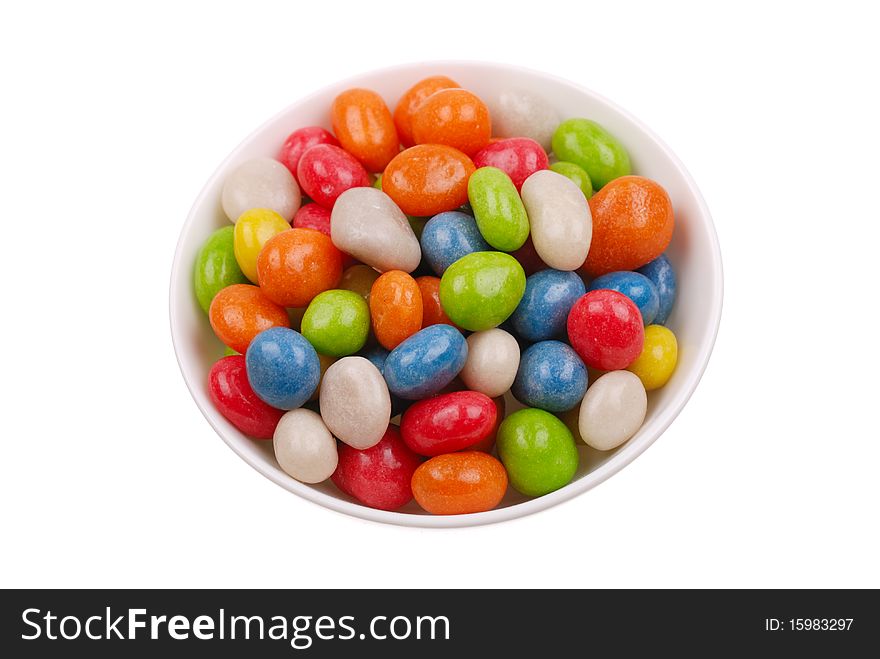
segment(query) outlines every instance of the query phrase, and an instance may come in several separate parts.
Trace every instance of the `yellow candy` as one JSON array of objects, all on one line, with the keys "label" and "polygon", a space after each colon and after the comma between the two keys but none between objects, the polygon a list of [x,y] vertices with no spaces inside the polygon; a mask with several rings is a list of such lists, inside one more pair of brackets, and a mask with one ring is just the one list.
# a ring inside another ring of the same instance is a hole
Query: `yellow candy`
[{"label": "yellow candy", "polygon": [[290,224],[279,214],[273,210],[259,208],[245,211],[239,218],[235,225],[233,246],[235,257],[242,272],[253,283],[258,284],[257,265],[257,258],[265,243],[273,236],[291,228]]},{"label": "yellow candy", "polygon": [[678,349],[676,337],[668,328],[658,325],[650,325],[645,328],[644,343],[641,354],[627,369],[639,377],[647,391],[655,390],[665,385],[675,370],[678,354]]}]

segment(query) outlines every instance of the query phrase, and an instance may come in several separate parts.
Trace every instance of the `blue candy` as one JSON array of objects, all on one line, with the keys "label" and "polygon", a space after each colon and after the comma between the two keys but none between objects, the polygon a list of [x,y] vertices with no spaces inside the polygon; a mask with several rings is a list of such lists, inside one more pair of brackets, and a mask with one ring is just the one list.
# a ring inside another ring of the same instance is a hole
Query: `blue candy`
[{"label": "blue candy", "polygon": [[249,382],[257,396],[267,403],[277,408],[289,410],[299,408],[308,400],[317,388],[320,377],[320,364],[317,353],[310,343],[299,333],[291,329],[282,327],[273,327],[258,334],[251,342],[246,353],[246,369]]},{"label": "blue candy", "polygon": [[462,334],[452,326],[444,324],[437,324],[423,329],[408,338],[391,351],[386,360],[383,373],[391,393],[405,399],[416,400],[435,394],[452,381],[465,365],[468,351],[467,344]]},{"label": "blue candy", "polygon": [[421,247],[424,258],[438,276],[442,276],[443,272],[454,262],[468,254],[480,251],[491,251],[492,249],[482,236],[473,217],[457,210],[437,214],[426,223],[421,238]]},{"label": "blue candy", "polygon": [[518,306],[510,318],[510,325],[520,338],[532,342],[547,340],[565,333],[567,317],[573,305],[586,291],[584,283],[576,273],[547,269],[533,274],[527,278],[525,292]]},{"label": "blue candy", "polygon": [[584,397],[588,384],[588,375],[586,367],[575,351],[568,345],[559,341],[552,340],[535,343],[522,353],[520,364],[511,391],[514,397],[525,405],[542,409],[552,412],[561,412],[573,409]]},{"label": "blue candy", "polygon": [[639,309],[645,326],[652,324],[659,310],[660,301],[657,289],[653,282],[645,276],[636,272],[624,271],[619,271],[603,275],[593,280],[590,285],[589,290],[609,289],[620,293],[631,299]]},{"label": "blue candy", "polygon": [[654,324],[665,325],[671,312],[675,300],[677,287],[675,271],[665,253],[636,271],[649,278],[656,287],[659,297],[659,309],[653,321]]}]

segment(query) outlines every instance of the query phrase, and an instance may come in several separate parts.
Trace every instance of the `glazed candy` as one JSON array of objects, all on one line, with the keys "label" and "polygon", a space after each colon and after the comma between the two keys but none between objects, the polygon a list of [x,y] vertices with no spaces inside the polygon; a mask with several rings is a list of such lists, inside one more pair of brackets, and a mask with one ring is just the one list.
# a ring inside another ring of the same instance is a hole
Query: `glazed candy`
[{"label": "glazed candy", "polygon": [[250,344],[245,355],[248,379],[255,393],[265,402],[280,409],[290,410],[301,407],[311,396],[317,387],[320,377],[320,364],[317,354],[312,346],[300,333],[285,327],[275,327],[266,330],[257,335]]},{"label": "glazed candy", "polygon": [[444,515],[476,513],[491,510],[500,503],[507,489],[508,477],[503,465],[495,458],[483,452],[475,451],[467,451],[434,457],[417,468],[412,479],[413,494],[420,506],[430,513]]},{"label": "glazed candy", "polygon": [[531,236],[529,236],[523,246],[510,254],[521,264],[526,275],[529,276],[537,272],[548,268],[547,264],[542,261],[534,246]]},{"label": "glazed candy", "polygon": [[319,380],[317,387],[309,399],[309,401],[318,401],[324,376],[331,365],[337,361],[336,357],[318,353],[319,365],[320,369]]},{"label": "glazed candy", "polygon": [[404,443],[396,426],[389,425],[379,442],[370,448],[360,450],[344,444],[339,446],[338,465],[331,479],[338,488],[367,506],[383,510],[396,510],[412,500],[413,494],[411,484],[414,472],[421,463],[422,458],[410,450]]},{"label": "glazed candy", "polygon": [[477,225],[484,239],[493,247],[501,251],[511,252],[522,247],[529,235],[529,218],[520,196],[508,175],[494,167],[482,167],[472,174],[467,185],[468,199],[473,210]]},{"label": "glazed candy", "polygon": [[664,325],[668,319],[675,301],[677,285],[675,272],[668,258],[663,254],[639,269],[638,272],[644,275],[653,282],[657,290],[659,298],[659,308],[653,322],[658,325]]},{"label": "glazed candy", "polygon": [[292,220],[301,203],[301,195],[299,186],[290,171],[279,162],[270,158],[257,158],[243,163],[231,173],[224,183],[222,194],[222,207],[228,218],[234,223],[245,211],[255,208],[266,208],[275,211],[288,222]]},{"label": "glazed candy", "polygon": [[422,318],[422,328],[437,324],[448,324],[452,325],[452,321],[448,317],[443,309],[440,301],[439,292],[440,284],[441,280],[437,277],[429,276],[423,276],[415,279],[421,295],[423,313]]},{"label": "glazed candy", "polygon": [[422,327],[423,315],[423,304],[420,288],[414,279],[408,274],[399,270],[391,270],[381,275],[373,284],[369,298],[369,307],[373,331],[379,343],[388,350],[392,350],[407,338],[419,331]]},{"label": "glazed candy", "polygon": [[290,229],[269,239],[260,253],[257,264],[258,276],[260,287],[271,300],[286,307],[305,307],[319,293],[334,288],[340,280],[342,272],[342,255],[328,236],[312,229]]},{"label": "glazed candy", "polygon": [[[360,355],[370,361],[379,371],[384,376],[385,363],[390,352],[380,345],[372,345],[361,351]],[[391,404],[391,418],[403,413],[413,401],[405,400],[393,394],[390,394]]]},{"label": "glazed candy", "polygon": [[550,104],[540,96],[529,91],[512,89],[505,91],[490,99],[489,104],[495,135],[503,138],[510,137],[526,137],[535,140],[546,152],[550,151],[553,134],[559,124],[559,116]]},{"label": "glazed candy", "polygon": [[490,435],[483,440],[472,445],[468,450],[479,451],[487,453],[492,453],[496,442],[498,430],[506,415],[506,405],[504,396],[499,396],[492,399],[496,409],[496,423]]},{"label": "glazed candy", "polygon": [[373,91],[365,89],[349,89],[339,94],[334,100],[331,107],[331,116],[333,129],[342,147],[360,161],[369,172],[381,172],[399,151],[400,146],[395,126],[390,112],[381,96]]},{"label": "glazed candy", "polygon": [[344,271],[338,285],[339,288],[357,293],[367,302],[373,284],[381,274],[369,266],[359,264],[351,266]]},{"label": "glazed candy", "polygon": [[359,356],[349,356],[338,360],[327,371],[324,377],[320,397],[320,408],[323,419],[334,436],[354,448],[361,449],[373,446],[383,437],[391,417],[391,403],[388,388],[382,374],[371,361]]},{"label": "glazed candy", "polygon": [[319,483],[329,478],[335,472],[338,462],[337,443],[319,415],[311,410],[301,408],[286,412],[280,421],[274,433],[273,442],[275,457],[283,471],[298,481],[306,483]]},{"label": "glazed candy", "polygon": [[450,383],[462,369],[467,359],[467,344],[461,333],[451,325],[431,325],[421,330],[404,341],[389,354],[384,367],[384,375],[391,393],[405,399],[418,400],[437,393]]},{"label": "glazed candy", "polygon": [[492,398],[501,396],[509,390],[515,379],[520,360],[520,348],[515,338],[507,332],[498,327],[473,333],[467,338],[468,356],[465,365],[460,374],[461,379],[468,388],[482,393]]},{"label": "glazed candy", "polygon": [[626,368],[638,376],[647,391],[658,389],[667,383],[675,369],[678,356],[677,340],[673,332],[667,328],[659,325],[649,325],[645,330],[645,334],[643,350],[637,359]]},{"label": "glazed candy", "polygon": [[463,257],[448,267],[441,278],[440,297],[443,308],[451,320],[458,326],[471,331],[479,331],[495,327],[505,321],[517,307],[524,293],[526,280],[525,274],[517,261],[508,254],[497,252],[476,252]]},{"label": "glazed candy", "polygon": [[636,272],[624,271],[619,271],[606,274],[592,280],[588,290],[608,289],[616,291],[625,295],[634,302],[639,309],[645,326],[649,325],[654,321],[659,309],[659,295],[655,286],[647,277]]},{"label": "glazed candy", "polygon": [[500,426],[497,442],[498,454],[507,471],[510,483],[517,491],[529,496],[541,496],[567,485],[573,478],[578,467],[579,457],[572,434],[561,420],[549,412],[538,409],[526,408],[509,415]]},{"label": "glazed candy", "polygon": [[529,276],[526,280],[525,292],[518,306],[510,318],[510,326],[520,338],[530,342],[536,342],[558,337],[565,332],[567,319],[572,306],[586,291],[583,281],[576,273],[550,269],[546,269]]},{"label": "glazed candy", "polygon": [[473,217],[460,211],[448,211],[437,215],[430,219],[425,226],[420,240],[423,256],[434,272],[441,276],[451,264],[467,254],[482,251],[491,251],[491,246],[485,241]]},{"label": "glazed candy", "polygon": [[412,115],[412,126],[413,138],[416,144],[438,144],[453,147],[468,155],[473,155],[488,144],[492,130],[489,110],[483,101],[470,91],[458,88],[440,90],[431,95],[421,103]]},{"label": "glazed candy", "polygon": [[332,209],[339,196],[345,191],[353,188],[370,186],[369,175],[362,165],[350,154],[341,148],[330,144],[321,144],[310,148],[304,152],[300,159],[297,170],[297,178],[303,190],[313,201],[326,208]]},{"label": "glazed candy", "polygon": [[522,354],[518,371],[511,390],[514,397],[526,406],[538,408],[553,412],[562,412],[573,408],[581,401],[587,389],[588,380],[587,369],[575,351],[568,345],[559,341],[541,341],[528,347]]},{"label": "glazed candy", "polygon": [[618,292],[604,289],[589,292],[578,300],[571,309],[567,322],[567,329],[570,343],[587,366],[603,370],[614,370],[626,368],[638,357],[642,350],[644,338],[644,326],[638,308],[629,298]]},{"label": "glazed candy", "polygon": [[515,137],[496,141],[489,144],[475,154],[473,158],[474,165],[478,168],[490,166],[500,169],[508,175],[518,191],[521,187],[524,181],[535,172],[548,169],[549,160],[545,151],[535,140],[523,137]]},{"label": "glazed candy", "polygon": [[339,147],[339,141],[329,132],[323,128],[316,126],[312,126],[299,129],[290,134],[283,144],[279,156],[279,161],[286,166],[296,180],[298,164],[304,152],[310,148],[322,144],[328,144]]},{"label": "glazed candy", "polygon": [[406,217],[387,194],[374,188],[367,187],[348,190],[339,197],[331,216],[331,235],[334,245],[362,262],[383,272],[391,270],[413,271],[418,267],[421,257],[419,243]]},{"label": "glazed candy", "polygon": [[588,173],[581,167],[573,163],[560,161],[550,165],[549,169],[568,178],[579,187],[588,201],[592,197],[593,193],[592,183]]},{"label": "glazed candy", "polygon": [[574,118],[562,122],[555,130],[552,140],[552,150],[560,160],[573,163],[584,169],[588,174],[595,190],[599,190],[616,178],[630,174],[631,166],[627,151],[617,139],[596,122],[581,118]]},{"label": "glazed candy", "polygon": [[459,88],[459,84],[446,76],[436,75],[421,80],[407,90],[401,97],[394,111],[393,116],[394,121],[400,141],[406,148],[415,145],[412,134],[412,127],[413,115],[427,98],[440,89]]},{"label": "glazed candy", "polygon": [[497,412],[495,404],[487,395],[473,391],[456,391],[416,402],[403,414],[400,428],[402,437],[407,446],[418,454],[431,457],[468,448],[490,436],[495,428]]},{"label": "glazed candy", "polygon": [[252,283],[258,283],[257,260],[266,242],[274,236],[291,228],[290,224],[279,214],[269,209],[251,209],[243,213],[239,218],[234,228],[234,255],[241,270]]},{"label": "glazed candy", "polygon": [[234,252],[234,230],[232,226],[226,226],[212,233],[199,250],[194,267],[194,291],[200,307],[208,314],[213,297],[221,290],[229,285],[247,283],[247,279],[241,270],[236,260]]},{"label": "glazed candy", "polygon": [[211,368],[208,378],[208,389],[210,397],[215,406],[225,418],[244,434],[257,439],[271,439],[283,412],[267,404],[255,394],[247,379],[245,357],[241,355],[231,355],[218,360]]},{"label": "glazed candy", "polygon": [[425,144],[405,149],[389,163],[382,176],[382,190],[389,195],[405,214],[416,216],[433,216],[439,213],[457,209],[468,201],[468,180],[475,170],[474,164],[468,156],[454,148],[437,144]]},{"label": "glazed candy", "polygon": [[328,209],[316,203],[312,202],[303,205],[297,212],[292,222],[292,228],[313,229],[325,234],[329,237],[331,235],[330,222],[331,214]]},{"label": "glazed candy", "polygon": [[301,323],[301,332],[320,354],[338,357],[351,355],[361,350],[367,339],[370,325],[370,312],[366,302],[358,293],[345,290],[329,290],[317,295],[309,304]]},{"label": "glazed candy", "polygon": [[612,371],[598,378],[588,390],[580,407],[579,426],[581,436],[587,445],[602,451],[613,449],[629,439],[638,431],[644,421],[647,408],[647,399],[644,387],[638,377],[628,371]]},{"label": "glazed candy", "polygon": [[209,317],[211,326],[220,341],[239,353],[245,353],[251,341],[261,332],[272,327],[289,327],[290,320],[284,308],[271,301],[258,287],[246,284],[235,284],[222,289],[214,298],[209,309]]}]

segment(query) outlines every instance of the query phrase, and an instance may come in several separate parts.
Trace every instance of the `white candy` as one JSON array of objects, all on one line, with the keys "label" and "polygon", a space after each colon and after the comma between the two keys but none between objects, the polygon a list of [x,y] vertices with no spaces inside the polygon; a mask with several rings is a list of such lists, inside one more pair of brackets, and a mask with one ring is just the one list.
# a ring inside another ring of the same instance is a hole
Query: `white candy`
[{"label": "white candy", "polygon": [[502,395],[509,390],[515,378],[520,363],[520,350],[516,339],[504,330],[494,328],[473,333],[467,338],[468,356],[464,368],[459,374],[462,380],[469,389],[480,392],[492,398]]},{"label": "white candy", "polygon": [[323,377],[319,399],[322,418],[329,429],[337,438],[356,449],[366,449],[378,443],[386,431],[390,421],[391,411],[390,395],[385,381],[379,370],[367,359],[357,356],[348,356],[337,361],[328,368]]},{"label": "white candy", "polygon": [[319,415],[307,409],[299,408],[288,412],[283,415],[275,429],[273,443],[276,459],[283,470],[296,480],[306,483],[319,483],[330,477],[337,467],[338,457],[336,442]]},{"label": "white candy", "polygon": [[548,266],[557,270],[572,271],[582,266],[588,254],[592,236],[592,220],[590,208],[583,193],[577,185],[566,177],[550,170],[542,170],[534,173],[526,179],[521,188],[521,194],[529,219],[531,236],[537,253]]},{"label": "white candy", "polygon": [[538,142],[547,152],[551,152],[551,142],[553,133],[560,122],[557,112],[541,97],[531,92],[515,90],[506,90],[488,101],[494,134],[499,137],[528,137]]},{"label": "white candy", "polygon": [[234,223],[245,211],[256,208],[267,208],[275,211],[290,222],[301,205],[301,194],[298,184],[288,169],[279,162],[270,158],[258,158],[246,162],[237,167],[226,179],[222,192],[222,207],[229,219]]},{"label": "white candy", "polygon": [[418,267],[421,257],[420,246],[406,216],[386,193],[368,186],[348,189],[338,197],[331,214],[331,240],[337,248],[381,272],[392,270],[411,272]]},{"label": "white candy", "polygon": [[589,388],[581,404],[578,422],[580,433],[586,444],[598,450],[604,451],[615,448],[631,438],[639,429],[644,421],[647,409],[647,396],[644,386],[636,375],[628,371],[619,370],[607,373],[598,378]]}]

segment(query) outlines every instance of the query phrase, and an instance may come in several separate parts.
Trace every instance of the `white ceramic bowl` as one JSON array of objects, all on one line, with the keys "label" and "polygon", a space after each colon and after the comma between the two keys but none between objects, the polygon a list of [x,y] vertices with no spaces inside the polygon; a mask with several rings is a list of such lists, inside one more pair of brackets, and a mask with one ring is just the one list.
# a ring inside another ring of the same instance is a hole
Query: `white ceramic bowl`
[{"label": "white ceramic bowl", "polygon": [[[242,459],[272,481],[298,495],[333,510],[369,520],[418,527],[460,527],[504,521],[543,510],[578,495],[606,480],[645,451],[673,421],[694,391],[707,364],[720,321],[723,290],[721,256],[712,220],[699,190],[678,158],[642,123],[606,99],[575,84],[544,73],[501,64],[476,62],[417,62],[367,73],[333,84],[289,106],[247,137],[214,172],[197,198],[183,226],[173,264],[170,289],[170,320],[173,340],[181,371],[196,404],[219,435]],[[511,489],[499,508],[487,512],[454,516],[434,516],[423,512],[414,502],[398,512],[386,512],[365,507],[339,491],[330,481],[315,486],[300,483],[283,472],[274,459],[271,441],[253,441],[238,431],[213,407],[207,392],[207,374],[212,364],[223,354],[223,347],[213,334],[206,317],[197,304],[193,291],[193,265],[198,249],[212,231],[229,223],[220,206],[221,189],[226,175],[240,163],[256,156],[274,156],[289,133],[308,124],[329,127],[329,110],[333,97],[348,87],[365,87],[378,91],[392,109],[402,93],[416,81],[433,74],[445,74],[485,98],[505,89],[525,89],[540,94],[557,108],[560,118],[585,117],[598,121],[623,143],[630,155],[634,172],[660,182],[670,194],[675,209],[676,227],[668,254],[678,276],[678,295],[668,326],[676,333],[679,349],[677,370],[665,387],[650,394],[646,422],[632,439],[614,451],[600,453],[580,444],[581,464],[574,480],[568,486],[540,498],[526,499]]]}]

